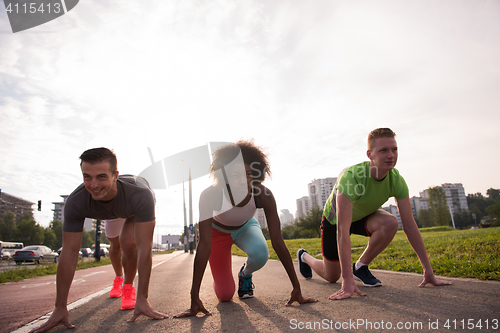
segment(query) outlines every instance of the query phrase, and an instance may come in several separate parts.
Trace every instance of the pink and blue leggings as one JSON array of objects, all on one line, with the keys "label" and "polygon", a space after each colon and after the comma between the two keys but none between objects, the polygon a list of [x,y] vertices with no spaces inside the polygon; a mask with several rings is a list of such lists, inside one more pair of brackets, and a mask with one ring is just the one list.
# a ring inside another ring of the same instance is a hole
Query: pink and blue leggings
[{"label": "pink and blue leggings", "polygon": [[263,267],[269,258],[269,252],[267,244],[261,228],[257,220],[253,218],[237,230],[226,230],[212,224],[211,251],[209,261],[214,281],[214,289],[216,294],[220,301],[230,301],[235,291],[235,283],[232,272],[231,248],[233,243],[235,244],[248,255],[245,269],[245,273],[249,275]]}]

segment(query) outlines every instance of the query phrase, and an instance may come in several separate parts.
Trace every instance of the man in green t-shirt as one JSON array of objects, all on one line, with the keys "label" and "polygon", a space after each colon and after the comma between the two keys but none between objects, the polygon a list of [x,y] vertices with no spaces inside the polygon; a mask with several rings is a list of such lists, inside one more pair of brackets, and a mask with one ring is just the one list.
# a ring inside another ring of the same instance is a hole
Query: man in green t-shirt
[{"label": "man in green t-shirt", "polygon": [[[336,185],[325,205],[321,224],[323,260],[318,260],[311,256],[303,249],[297,250],[300,272],[306,278],[312,278],[312,270],[329,282],[336,282],[342,275],[342,288],[328,298],[333,299],[345,299],[355,294],[364,295],[355,284],[355,280],[361,281],[365,287],[379,287],[382,283],[369,272],[368,266],[391,242],[398,229],[397,217],[379,208],[392,196],[396,199],[404,231],[410,243],[420,260],[424,271],[424,279],[419,286],[422,287],[429,283],[433,285],[447,285],[452,283],[436,279],[429,261],[423,241],[413,216],[408,188],[404,179],[395,168],[398,155],[398,150],[394,132],[388,128],[378,128],[369,133],[367,156],[369,160],[345,169],[338,178]],[[351,246],[350,233],[371,237],[367,247],[357,262],[351,267]]]}]

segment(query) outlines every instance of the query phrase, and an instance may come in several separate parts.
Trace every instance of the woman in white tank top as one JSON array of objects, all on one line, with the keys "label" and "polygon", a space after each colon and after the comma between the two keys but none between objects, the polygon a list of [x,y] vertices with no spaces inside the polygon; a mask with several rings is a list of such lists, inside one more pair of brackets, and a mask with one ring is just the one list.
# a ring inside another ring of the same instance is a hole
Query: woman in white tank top
[{"label": "woman in white tank top", "polygon": [[213,154],[211,173],[215,181],[213,185],[204,190],[200,197],[199,241],[195,257],[191,297],[191,306],[189,310],[173,317],[194,316],[198,313],[211,314],[204,306],[199,297],[199,290],[207,262],[209,260],[214,280],[214,289],[220,301],[230,301],[235,291],[235,283],[232,275],[231,262],[231,247],[233,243],[243,250],[248,256],[247,262],[241,268],[239,273],[238,294],[240,298],[253,297],[252,273],[263,267],[269,256],[268,247],[259,224],[253,216],[258,208],[264,209],[272,244],[291,281],[293,288],[287,306],[296,301],[300,304],[317,301],[317,299],[303,297],[290,254],[283,240],[274,196],[262,183],[267,175],[271,175],[267,158],[260,147],[255,146],[252,141],[240,141],[235,144],[221,147]]}]

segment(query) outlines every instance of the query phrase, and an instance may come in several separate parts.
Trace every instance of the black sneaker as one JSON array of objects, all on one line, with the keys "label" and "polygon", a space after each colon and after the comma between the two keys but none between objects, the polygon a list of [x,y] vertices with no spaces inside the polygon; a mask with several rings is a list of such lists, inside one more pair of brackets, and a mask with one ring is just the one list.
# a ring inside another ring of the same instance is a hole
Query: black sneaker
[{"label": "black sneaker", "polygon": [[362,282],[363,285],[367,287],[373,287],[382,286],[381,281],[374,277],[370,271],[369,272],[368,266],[365,265],[356,270],[355,265],[356,267],[356,263],[354,263],[353,266],[353,271],[354,279]]},{"label": "black sneaker", "polygon": [[312,278],[312,271],[309,265],[302,260],[301,258],[303,253],[307,253],[308,252],[303,249],[299,249],[297,252],[297,259],[299,263],[299,270],[301,274],[304,278],[308,279]]},{"label": "black sneaker", "polygon": [[240,270],[239,275],[238,273],[239,283],[238,292],[239,298],[250,298],[254,297],[253,293],[254,285],[252,282],[252,274],[247,275],[243,276],[242,272],[245,266],[245,263]]}]

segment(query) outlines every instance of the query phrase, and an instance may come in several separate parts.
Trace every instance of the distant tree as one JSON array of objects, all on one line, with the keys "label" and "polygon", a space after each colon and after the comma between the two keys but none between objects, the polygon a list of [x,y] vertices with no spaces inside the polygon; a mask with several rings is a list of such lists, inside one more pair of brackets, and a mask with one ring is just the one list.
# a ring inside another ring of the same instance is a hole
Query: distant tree
[{"label": "distant tree", "polygon": [[19,220],[16,230],[14,238],[15,241],[19,241],[24,243],[24,245],[38,245],[43,244],[44,238],[44,232],[43,227],[37,224],[34,219],[31,212],[30,212],[23,215]]},{"label": "distant tree", "polygon": [[57,220],[52,221],[49,226],[52,231],[54,232],[56,239],[56,241],[54,245],[54,249],[56,250],[62,247],[62,222],[56,219]]},{"label": "distant tree", "polygon": [[479,222],[486,214],[482,212],[481,211],[478,207],[476,203],[469,205],[469,212],[470,212],[474,222],[474,224],[480,223]]},{"label": "distant tree", "polygon": [[16,228],[15,215],[13,212],[9,211],[5,213],[4,214],[4,215],[0,221],[0,240],[6,241],[10,241],[13,240],[13,237],[16,231]]},{"label": "distant tree", "polygon": [[270,236],[269,231],[267,227],[263,228],[262,227],[262,232],[266,240],[270,240]]},{"label": "distant tree", "polygon": [[494,218],[498,221],[500,220],[500,201],[498,201],[498,202],[486,208],[486,210],[488,214],[489,217]]},{"label": "distant tree", "polygon": [[293,239],[298,238],[298,229],[295,223],[294,224],[285,226],[285,227],[281,229],[283,239]]},{"label": "distant tree", "polygon": [[448,205],[447,204],[445,191],[442,187],[436,186],[438,187],[428,188],[429,197],[428,201],[430,208],[433,213],[435,225],[440,226],[450,226],[451,218]]},{"label": "distant tree", "polygon": [[323,213],[323,210],[317,207],[315,207],[308,211],[308,213],[303,217],[299,218],[296,224],[299,229],[299,234],[301,238],[310,238],[321,237],[321,221]]},{"label": "distant tree", "polygon": [[488,199],[489,199],[493,202],[495,202],[500,199],[500,189],[495,189],[491,188],[487,190]]},{"label": "distant tree", "polygon": [[469,227],[474,224],[474,219],[473,221],[472,212],[463,210],[459,212],[453,214],[456,228],[460,229],[464,229]]},{"label": "distant tree", "polygon": [[479,191],[478,193],[472,194],[468,194],[467,197],[467,201],[469,209],[472,213],[476,214],[476,218],[478,222],[479,221],[486,215],[486,208],[488,205],[487,198],[485,198]]},{"label": "distant tree", "polygon": [[490,214],[487,211],[487,207],[493,206],[500,201],[500,189],[491,188],[487,190],[487,197],[483,196],[480,192],[473,194],[467,194],[467,201],[470,213],[475,215],[475,223],[478,223],[486,216]]},{"label": "distant tree", "polygon": [[433,213],[432,211],[425,209],[420,209],[418,213],[418,219],[421,227],[430,227],[435,226],[434,218]]},{"label": "distant tree", "polygon": [[50,227],[46,227],[48,228],[44,228],[44,238],[43,245],[45,245],[50,248],[54,250],[56,250],[60,247],[57,247],[57,239],[55,234]]},{"label": "distant tree", "polygon": [[88,232],[84,230],[82,236],[82,240],[81,247],[84,248],[91,248],[94,243],[94,241],[91,236],[90,232]]}]

